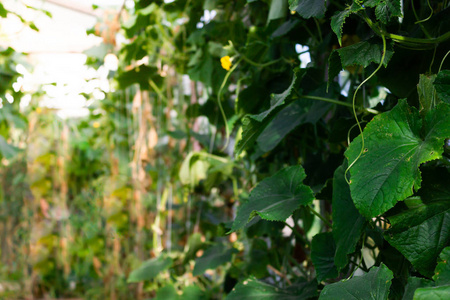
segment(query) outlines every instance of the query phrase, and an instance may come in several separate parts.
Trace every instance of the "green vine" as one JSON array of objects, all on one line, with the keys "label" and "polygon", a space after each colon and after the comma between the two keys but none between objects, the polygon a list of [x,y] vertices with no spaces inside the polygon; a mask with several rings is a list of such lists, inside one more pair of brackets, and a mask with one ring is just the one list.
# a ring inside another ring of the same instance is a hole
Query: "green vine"
[{"label": "green vine", "polygon": [[353,95],[352,104],[353,110],[353,114],[360,132],[361,138],[361,148],[359,153],[355,159],[351,162],[345,171],[345,179],[349,185],[352,181],[348,179],[347,174],[354,164],[359,160],[365,149],[364,136],[363,131],[356,112],[356,96],[360,88],[377,73],[382,66],[384,62],[386,51],[386,40],[384,36],[382,34],[383,47],[381,60],[378,66],[364,81],[359,84],[355,91]]}]

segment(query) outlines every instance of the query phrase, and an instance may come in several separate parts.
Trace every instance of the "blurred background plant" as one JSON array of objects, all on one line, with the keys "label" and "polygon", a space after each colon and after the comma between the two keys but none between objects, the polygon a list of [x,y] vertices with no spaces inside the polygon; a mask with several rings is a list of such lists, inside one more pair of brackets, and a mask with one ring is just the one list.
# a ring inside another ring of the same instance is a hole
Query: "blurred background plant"
[{"label": "blurred background plant", "polygon": [[[195,122],[197,106],[186,113],[190,97],[191,80],[174,70],[175,63],[187,64],[186,45],[176,54],[174,48],[177,28],[171,28],[167,22],[176,22],[188,16],[180,7],[169,14],[156,4],[149,5],[127,1],[115,6],[98,0],[91,8],[88,1],[81,3],[62,1],[7,1],[0,6],[4,44],[21,49],[20,53],[9,47],[1,51],[1,71],[2,125],[0,149],[2,158],[1,231],[1,263],[0,292],[2,297],[11,298],[83,297],[89,299],[140,299],[146,295],[154,295],[154,289],[168,278],[162,277],[150,286],[127,283],[128,273],[146,259],[157,256],[165,249],[178,261],[180,275],[206,244],[205,235],[210,239],[216,235],[216,225],[224,220],[222,199],[216,188],[213,194],[201,192],[195,196],[190,195],[190,188],[181,183],[178,171],[187,152],[194,147],[198,150],[204,146],[191,136],[196,135],[210,147],[212,127],[206,119]],[[211,168],[216,179],[209,179],[209,188],[230,177],[233,169],[232,162],[206,153],[192,158],[192,163],[202,166],[189,187],[194,188]],[[60,42],[71,26],[75,32],[76,20],[88,27],[87,37],[71,36],[68,43]],[[191,285],[195,279],[187,277],[176,286]],[[197,288],[191,287],[185,293],[198,293]],[[56,28],[59,33],[49,33],[49,26]],[[142,54],[146,46],[153,55]],[[74,40],[84,43],[74,48]],[[185,181],[193,180],[189,175],[184,175]],[[65,29],[58,28],[66,20]],[[207,226],[202,235],[200,226]],[[100,37],[100,43],[91,36]],[[200,221],[207,214],[209,219]]]}]

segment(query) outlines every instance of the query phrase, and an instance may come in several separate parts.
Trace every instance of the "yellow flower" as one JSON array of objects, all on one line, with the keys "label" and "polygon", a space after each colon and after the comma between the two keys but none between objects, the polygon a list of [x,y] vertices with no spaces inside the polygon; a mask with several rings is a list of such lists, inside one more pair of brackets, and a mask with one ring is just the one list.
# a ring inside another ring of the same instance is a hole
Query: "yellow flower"
[{"label": "yellow flower", "polygon": [[36,111],[39,115],[42,111],[42,108],[41,107],[38,107],[37,106]]},{"label": "yellow flower", "polygon": [[228,71],[230,70],[231,66],[232,65],[230,56],[225,56],[220,59],[222,68]]},{"label": "yellow flower", "polygon": [[93,128],[99,128],[100,127],[100,123],[96,121],[94,123],[93,121],[93,125],[92,123]]}]

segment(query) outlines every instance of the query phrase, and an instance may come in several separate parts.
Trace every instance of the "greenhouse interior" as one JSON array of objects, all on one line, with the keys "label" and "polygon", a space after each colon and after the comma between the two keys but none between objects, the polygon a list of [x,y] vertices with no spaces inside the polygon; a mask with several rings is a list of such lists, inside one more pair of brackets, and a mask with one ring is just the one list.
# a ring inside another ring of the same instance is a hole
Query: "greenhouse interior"
[{"label": "greenhouse interior", "polygon": [[1,0],[0,5],[0,299],[196,300],[393,299],[450,299],[450,0]]}]

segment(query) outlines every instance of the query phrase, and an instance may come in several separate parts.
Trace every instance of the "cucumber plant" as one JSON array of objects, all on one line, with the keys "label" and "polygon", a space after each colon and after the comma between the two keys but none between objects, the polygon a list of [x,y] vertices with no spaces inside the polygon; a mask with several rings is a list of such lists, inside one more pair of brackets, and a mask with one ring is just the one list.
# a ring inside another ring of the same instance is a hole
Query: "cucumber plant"
[{"label": "cucumber plant", "polygon": [[[72,132],[71,142],[27,165],[29,174],[35,174],[34,164],[50,170],[64,167],[69,182],[50,183],[49,172],[39,173],[29,187],[36,198],[66,199],[72,217],[53,230],[40,246],[47,255],[29,268],[17,268],[37,275],[36,296],[50,291],[56,296],[72,297],[90,295],[103,299],[260,299],[446,299],[450,291],[450,144],[450,4],[448,0],[173,0],[129,0],[103,35],[112,44],[96,49],[96,56],[88,59],[88,65],[99,67],[104,56],[97,52],[114,50],[119,59],[119,69],[110,73],[113,87],[87,119],[70,121],[63,131]],[[3,162],[22,152],[10,143],[10,119],[25,131],[26,117],[18,114],[18,105],[4,102],[0,154]],[[0,97],[11,91],[15,73],[10,71],[11,49],[0,51],[2,78]],[[57,242],[65,225],[72,230],[74,243]],[[51,159],[67,148],[74,158],[63,164]],[[53,118],[41,120],[36,130],[53,126]],[[117,26],[127,42],[115,46]],[[32,121],[41,118],[42,108],[28,115]],[[0,3],[0,18],[8,13]],[[41,201],[41,210],[46,211],[47,202]],[[5,183],[2,191],[14,186]],[[14,211],[9,200],[7,211]]]},{"label": "cucumber plant", "polygon": [[[206,298],[255,299],[262,297],[273,299],[368,299],[419,299],[444,298],[450,292],[448,266],[450,238],[450,175],[448,151],[450,132],[450,90],[448,53],[450,42],[448,1],[355,0],[351,1],[297,0],[282,1],[256,0],[216,1],[137,2],[135,23],[125,25],[125,32],[134,41],[122,49],[125,65],[133,64],[132,52],[147,55],[151,66],[166,65],[177,74],[190,76],[191,90],[187,92],[167,82],[156,69],[145,81],[161,80],[158,86],[145,87],[138,78],[133,80],[159,97],[161,92],[183,94],[177,101],[193,118],[206,117],[209,128],[201,137],[193,126],[174,125],[190,142],[190,153],[180,172],[192,214],[199,213],[199,232],[206,240],[199,247],[205,250],[200,257],[182,260],[193,248],[194,234],[180,253],[165,251],[129,276],[133,282],[143,280],[152,282],[156,299],[177,298],[183,289],[177,281],[182,276],[175,271],[177,264],[188,264],[184,271],[193,272],[199,295]],[[205,212],[196,212],[202,200],[220,199],[224,211],[212,227]],[[161,281],[153,270],[150,277],[138,277],[149,265],[171,275],[169,282]],[[119,83],[124,82],[125,73],[118,76]],[[137,21],[146,14],[146,23]]]}]

